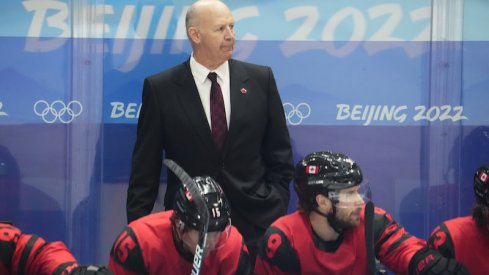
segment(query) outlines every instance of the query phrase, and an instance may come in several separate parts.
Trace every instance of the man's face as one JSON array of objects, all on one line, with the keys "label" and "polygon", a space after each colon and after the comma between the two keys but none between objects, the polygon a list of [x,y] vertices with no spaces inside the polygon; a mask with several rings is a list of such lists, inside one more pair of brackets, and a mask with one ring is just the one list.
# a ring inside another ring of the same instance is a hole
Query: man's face
[{"label": "man's face", "polygon": [[234,49],[235,40],[234,31],[234,19],[230,10],[224,5],[217,4],[212,8],[207,8],[203,10],[199,16],[200,19],[197,28],[200,35],[200,42],[197,46],[197,50],[200,58],[203,58],[210,61],[210,63],[221,64],[230,59]]},{"label": "man's face", "polygon": [[342,228],[347,229],[357,227],[360,223],[360,217],[362,209],[364,203],[363,195],[359,193],[360,186],[355,186],[339,191],[335,199],[338,201],[335,206],[336,206],[336,219],[338,223]]},{"label": "man's face", "polygon": [[[207,237],[205,248],[205,252],[204,257],[208,255],[209,252],[220,247],[226,240],[228,238],[224,235],[228,233],[225,231],[220,231],[216,232],[208,232]],[[182,233],[180,237],[186,249],[194,254],[199,240],[199,232],[194,229],[189,229]]]}]

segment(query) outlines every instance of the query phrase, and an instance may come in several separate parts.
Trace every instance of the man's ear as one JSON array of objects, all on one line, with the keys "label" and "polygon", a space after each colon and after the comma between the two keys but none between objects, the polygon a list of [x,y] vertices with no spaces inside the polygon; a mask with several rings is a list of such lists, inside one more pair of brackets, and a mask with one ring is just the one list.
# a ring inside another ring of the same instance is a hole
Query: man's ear
[{"label": "man's ear", "polygon": [[321,213],[328,213],[330,212],[332,207],[332,203],[331,200],[324,195],[323,194],[320,194],[316,195],[316,202]]},{"label": "man's ear", "polygon": [[200,38],[201,38],[199,30],[195,27],[189,27],[187,31],[188,32],[188,36],[192,41],[195,45],[196,44],[200,43]]}]

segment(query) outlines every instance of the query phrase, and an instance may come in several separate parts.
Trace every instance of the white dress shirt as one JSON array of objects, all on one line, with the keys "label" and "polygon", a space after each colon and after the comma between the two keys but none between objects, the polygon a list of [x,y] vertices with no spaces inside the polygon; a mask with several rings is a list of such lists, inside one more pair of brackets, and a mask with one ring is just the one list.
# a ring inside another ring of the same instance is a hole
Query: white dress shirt
[{"label": "white dress shirt", "polygon": [[192,54],[190,61],[190,66],[193,77],[198,90],[199,94],[210,128],[212,128],[211,124],[210,109],[210,98],[211,80],[207,78],[208,74],[211,72],[215,72],[217,75],[217,80],[221,88],[222,93],[223,97],[226,116],[227,125],[229,130],[230,116],[231,111],[230,98],[230,85],[229,66],[227,61],[214,70],[211,71],[196,61]]}]

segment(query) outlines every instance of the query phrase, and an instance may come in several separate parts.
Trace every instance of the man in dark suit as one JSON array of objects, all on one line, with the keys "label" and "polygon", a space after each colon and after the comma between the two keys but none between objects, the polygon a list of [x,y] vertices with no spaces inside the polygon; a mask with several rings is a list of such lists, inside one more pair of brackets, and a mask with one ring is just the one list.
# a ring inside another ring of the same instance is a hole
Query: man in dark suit
[{"label": "man in dark suit", "polygon": [[[274,220],[286,213],[290,196],[289,184],[293,174],[292,152],[282,104],[271,68],[230,59],[234,48],[234,21],[232,13],[224,3],[216,0],[196,1],[188,10],[186,18],[187,35],[194,50],[189,60],[166,71],[146,78],[144,83],[142,105],[138,124],[137,139],[134,150],[127,202],[127,216],[129,222],[151,213],[158,193],[163,154],[183,167],[190,176],[207,175],[216,179],[221,185],[231,204],[232,221],[245,238],[250,250],[254,250],[254,243]],[[165,197],[165,208],[170,210],[179,182],[175,175],[169,172]],[[211,97],[217,88],[222,95],[219,102],[225,111],[219,119],[224,127],[215,131],[215,101]],[[217,84],[207,76],[212,72],[217,73]],[[220,135],[216,140],[214,136],[218,131]]]}]

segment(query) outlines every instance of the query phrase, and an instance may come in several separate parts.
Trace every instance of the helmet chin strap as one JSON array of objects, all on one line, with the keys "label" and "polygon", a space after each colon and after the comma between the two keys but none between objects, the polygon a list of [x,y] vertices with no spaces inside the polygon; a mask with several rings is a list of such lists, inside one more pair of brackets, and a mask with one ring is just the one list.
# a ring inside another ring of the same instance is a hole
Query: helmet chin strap
[{"label": "helmet chin strap", "polygon": [[185,248],[183,241],[178,235],[176,225],[173,225],[172,228],[172,232],[174,244],[177,250],[182,257],[190,261],[192,261],[194,256],[193,253],[192,253]]},{"label": "helmet chin strap", "polygon": [[340,226],[338,224],[336,220],[336,208],[333,202],[332,207],[332,211],[327,214],[325,214],[316,209],[314,209],[315,212],[322,216],[326,218],[329,224],[333,229],[333,230],[339,234],[340,234],[343,232],[343,228]]}]

